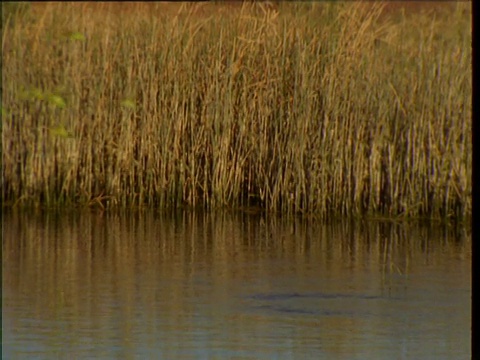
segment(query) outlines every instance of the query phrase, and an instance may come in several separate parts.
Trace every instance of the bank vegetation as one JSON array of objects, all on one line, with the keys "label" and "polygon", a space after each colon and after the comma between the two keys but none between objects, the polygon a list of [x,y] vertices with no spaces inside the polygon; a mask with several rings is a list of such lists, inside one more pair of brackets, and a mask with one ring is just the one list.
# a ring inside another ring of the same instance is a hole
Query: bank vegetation
[{"label": "bank vegetation", "polygon": [[184,4],[178,12],[164,13],[137,5],[131,12],[96,11],[90,4],[48,3],[36,9],[26,4],[11,8],[2,19],[2,198],[4,206],[46,206],[93,205],[101,207],[256,207],[272,212],[312,214],[320,217],[355,215],[403,216],[437,218],[465,218],[471,215],[471,90],[471,12],[469,3],[459,3],[444,12],[384,15],[382,3],[278,3],[274,8],[261,3],[232,7],[220,13],[201,13],[205,3]]}]

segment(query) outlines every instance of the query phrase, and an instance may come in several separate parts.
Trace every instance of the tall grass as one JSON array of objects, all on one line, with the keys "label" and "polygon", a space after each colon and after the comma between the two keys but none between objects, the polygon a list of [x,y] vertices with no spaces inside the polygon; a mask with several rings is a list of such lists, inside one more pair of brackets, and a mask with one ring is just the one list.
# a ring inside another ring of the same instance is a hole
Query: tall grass
[{"label": "tall grass", "polygon": [[181,13],[162,17],[138,4],[129,12],[94,11],[85,4],[50,3],[28,18],[19,11],[10,16],[11,26],[2,27],[2,140],[3,202],[8,205],[37,205],[98,204],[102,206],[137,206],[176,207],[185,205],[206,207],[258,205],[270,211],[310,213],[320,216],[374,214],[432,217],[465,217],[471,214],[471,51],[470,10],[467,4],[458,4],[456,11],[434,16],[415,15],[389,19],[381,16],[382,5],[354,3],[279,3],[279,13],[259,4],[245,4],[242,8],[219,15],[197,15],[202,4],[185,5]]}]

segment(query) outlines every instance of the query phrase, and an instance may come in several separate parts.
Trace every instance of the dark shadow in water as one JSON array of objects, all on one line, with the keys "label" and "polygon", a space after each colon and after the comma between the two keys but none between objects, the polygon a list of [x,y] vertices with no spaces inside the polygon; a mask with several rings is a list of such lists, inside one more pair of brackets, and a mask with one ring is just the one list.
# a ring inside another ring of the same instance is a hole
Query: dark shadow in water
[{"label": "dark shadow in water", "polygon": [[[255,294],[249,297],[252,299],[257,300],[277,301],[275,300],[289,300],[298,298],[303,299],[353,299],[367,300],[372,299],[381,299],[386,297],[380,296],[370,295],[356,294],[324,293],[274,293],[272,294]],[[395,298],[388,297],[389,300],[393,300]]]}]

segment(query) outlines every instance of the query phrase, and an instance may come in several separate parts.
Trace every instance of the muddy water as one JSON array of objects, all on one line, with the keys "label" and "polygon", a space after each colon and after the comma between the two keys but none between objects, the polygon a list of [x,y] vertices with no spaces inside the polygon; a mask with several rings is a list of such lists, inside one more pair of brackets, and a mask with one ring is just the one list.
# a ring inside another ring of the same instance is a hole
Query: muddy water
[{"label": "muddy water", "polygon": [[36,214],[22,212],[3,214],[3,359],[112,358],[121,359],[470,359],[471,277],[471,236],[468,229],[448,229],[410,224],[366,223],[339,223],[324,225],[318,223],[240,214],[216,214],[182,213],[167,216],[153,213],[107,214],[92,213]]}]

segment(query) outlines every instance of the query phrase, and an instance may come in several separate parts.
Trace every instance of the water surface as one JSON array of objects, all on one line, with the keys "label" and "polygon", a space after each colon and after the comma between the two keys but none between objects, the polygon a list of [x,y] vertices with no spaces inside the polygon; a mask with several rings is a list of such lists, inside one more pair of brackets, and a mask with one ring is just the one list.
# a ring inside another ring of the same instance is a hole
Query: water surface
[{"label": "water surface", "polygon": [[298,219],[289,220],[248,214],[228,214],[179,213],[167,215],[147,212],[126,214],[85,212],[60,214],[19,212],[3,214],[3,358],[13,359],[98,358],[133,359],[405,359],[470,359],[471,275],[471,237],[469,230],[407,224],[368,222],[324,224]]}]

